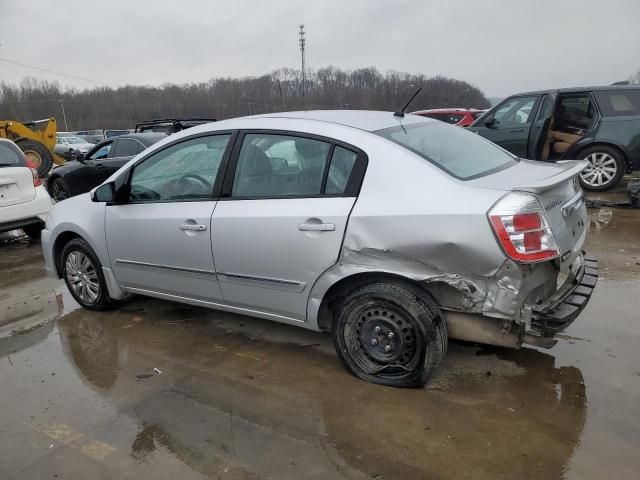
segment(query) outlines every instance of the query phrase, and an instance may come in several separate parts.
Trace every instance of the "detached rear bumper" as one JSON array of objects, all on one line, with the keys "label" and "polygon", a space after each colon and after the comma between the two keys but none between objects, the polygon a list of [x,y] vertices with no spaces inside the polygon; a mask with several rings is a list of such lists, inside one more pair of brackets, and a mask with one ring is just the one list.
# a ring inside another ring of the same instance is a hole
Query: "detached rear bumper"
[{"label": "detached rear bumper", "polygon": [[531,325],[532,333],[549,338],[567,328],[577,317],[588,304],[597,282],[599,272],[598,263],[595,257],[583,253],[580,258],[581,261],[573,273],[560,288],[556,294],[542,305],[532,307],[531,318]]}]

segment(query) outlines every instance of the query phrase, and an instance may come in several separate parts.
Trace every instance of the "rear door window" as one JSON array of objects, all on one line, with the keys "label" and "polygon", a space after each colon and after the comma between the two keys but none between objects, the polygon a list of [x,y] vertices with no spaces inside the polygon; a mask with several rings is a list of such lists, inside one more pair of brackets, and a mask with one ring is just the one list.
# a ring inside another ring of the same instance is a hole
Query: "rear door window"
[{"label": "rear door window", "polygon": [[604,116],[625,116],[640,115],[640,89],[638,90],[626,90],[596,91],[594,92],[601,110]]},{"label": "rear door window", "polygon": [[140,144],[137,140],[131,139],[118,139],[113,150],[111,157],[124,157],[133,156],[140,152]]}]

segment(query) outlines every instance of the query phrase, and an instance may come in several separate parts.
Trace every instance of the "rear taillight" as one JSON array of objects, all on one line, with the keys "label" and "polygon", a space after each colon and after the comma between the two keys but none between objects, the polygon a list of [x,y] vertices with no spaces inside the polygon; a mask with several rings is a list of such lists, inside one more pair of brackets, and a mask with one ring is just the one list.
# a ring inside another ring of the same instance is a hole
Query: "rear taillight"
[{"label": "rear taillight", "polygon": [[504,197],[494,205],[488,214],[490,222],[503,249],[510,258],[518,262],[530,263],[547,260],[559,256],[559,252],[555,237],[544,212],[535,196],[524,193],[514,192]]},{"label": "rear taillight", "polygon": [[36,187],[41,186],[42,184],[40,180],[39,175],[37,169],[34,165],[31,160],[27,160],[27,167],[31,170],[33,178],[33,186]]}]

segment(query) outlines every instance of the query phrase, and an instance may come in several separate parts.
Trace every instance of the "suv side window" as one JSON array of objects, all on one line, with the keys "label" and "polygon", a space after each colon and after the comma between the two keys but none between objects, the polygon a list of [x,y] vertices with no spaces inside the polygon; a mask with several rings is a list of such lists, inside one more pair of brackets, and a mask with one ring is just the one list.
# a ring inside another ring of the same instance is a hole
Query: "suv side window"
[{"label": "suv side window", "polygon": [[250,133],[245,135],[238,157],[232,190],[232,197],[296,197],[322,194],[323,179],[331,147],[330,143],[308,138],[274,134]]},{"label": "suv side window", "polygon": [[599,91],[595,91],[596,98],[604,116],[627,116],[640,115],[640,89],[636,90],[622,90]]},{"label": "suv side window", "polygon": [[140,144],[137,140],[131,139],[118,139],[113,150],[112,157],[124,157],[133,156],[140,152],[139,146]]},{"label": "suv side window", "polygon": [[531,123],[531,119],[536,101],[538,100],[538,97],[532,96],[534,97],[516,97],[508,100],[495,111],[493,115],[494,119],[503,124],[524,124]]},{"label": "suv side window", "polygon": [[171,146],[151,155],[134,166],[129,185],[129,199],[134,202],[179,201],[196,200],[208,200],[212,198],[213,188],[221,162],[228,146],[232,134],[221,134],[216,135],[193,138]]}]

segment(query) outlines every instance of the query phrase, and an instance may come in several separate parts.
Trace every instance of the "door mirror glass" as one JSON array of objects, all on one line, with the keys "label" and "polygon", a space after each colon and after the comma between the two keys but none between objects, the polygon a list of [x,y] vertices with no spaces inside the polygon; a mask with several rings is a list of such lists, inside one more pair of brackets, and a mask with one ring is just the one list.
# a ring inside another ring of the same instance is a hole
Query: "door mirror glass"
[{"label": "door mirror glass", "polygon": [[489,128],[497,128],[498,124],[499,126],[499,121],[496,120],[493,116],[494,115],[491,115],[487,117],[485,121],[485,126]]},{"label": "door mirror glass", "polygon": [[115,195],[115,185],[112,181],[108,183],[104,184],[94,190],[91,196],[92,202],[113,202]]},{"label": "door mirror glass", "polygon": [[83,153],[77,153],[75,157],[75,160],[80,161],[78,162],[84,163],[85,158],[85,154]]}]

